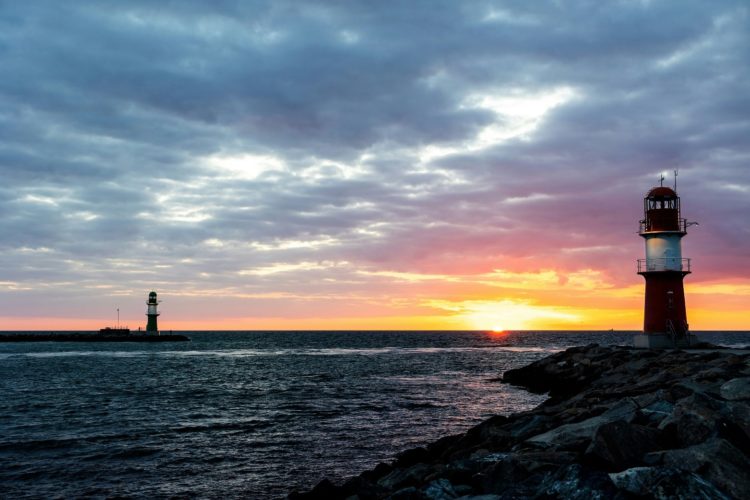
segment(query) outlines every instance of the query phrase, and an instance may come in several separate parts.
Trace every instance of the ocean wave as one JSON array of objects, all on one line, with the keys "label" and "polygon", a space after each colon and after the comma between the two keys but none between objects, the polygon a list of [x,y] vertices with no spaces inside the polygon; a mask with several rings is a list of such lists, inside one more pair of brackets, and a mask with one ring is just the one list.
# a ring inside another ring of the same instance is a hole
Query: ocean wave
[{"label": "ocean wave", "polygon": [[226,357],[261,357],[284,356],[361,356],[439,354],[450,353],[500,352],[519,353],[556,353],[567,347],[553,346],[547,347],[525,346],[501,346],[489,345],[473,347],[392,347],[370,348],[304,348],[282,349],[241,349],[213,350],[178,350],[160,351],[144,350],[122,351],[53,351],[31,352],[0,353],[0,359],[19,357],[39,358],[92,357],[128,358],[152,356],[173,357],[199,357],[203,356]]}]

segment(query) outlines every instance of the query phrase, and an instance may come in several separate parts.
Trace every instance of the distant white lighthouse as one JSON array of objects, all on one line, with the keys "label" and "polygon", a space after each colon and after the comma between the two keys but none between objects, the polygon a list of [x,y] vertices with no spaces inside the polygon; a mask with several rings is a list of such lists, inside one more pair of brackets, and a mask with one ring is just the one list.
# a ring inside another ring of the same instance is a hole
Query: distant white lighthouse
[{"label": "distant white lighthouse", "polygon": [[146,314],[148,319],[147,323],[146,332],[152,334],[158,335],[157,317],[159,316],[157,309],[159,301],[157,299],[157,295],[155,291],[151,291],[149,294],[147,304],[147,312]]}]

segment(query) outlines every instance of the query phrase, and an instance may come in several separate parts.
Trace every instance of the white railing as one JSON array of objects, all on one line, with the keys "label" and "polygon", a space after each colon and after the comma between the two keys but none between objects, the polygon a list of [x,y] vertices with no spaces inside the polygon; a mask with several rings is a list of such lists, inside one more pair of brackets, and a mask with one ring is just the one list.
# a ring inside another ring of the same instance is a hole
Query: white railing
[{"label": "white railing", "polygon": [[669,257],[667,258],[637,259],[638,273],[656,271],[675,271],[690,272],[690,258],[675,258]]}]

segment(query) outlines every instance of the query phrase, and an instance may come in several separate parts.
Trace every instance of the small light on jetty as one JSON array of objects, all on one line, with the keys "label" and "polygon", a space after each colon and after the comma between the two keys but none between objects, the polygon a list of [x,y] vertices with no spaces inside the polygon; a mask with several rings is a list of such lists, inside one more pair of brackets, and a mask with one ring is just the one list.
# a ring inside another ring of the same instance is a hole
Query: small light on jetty
[{"label": "small light on jetty", "polygon": [[644,334],[637,335],[634,340],[635,347],[644,348],[662,348],[683,347],[695,341],[695,336],[690,334],[687,319],[683,282],[684,277],[691,272],[690,259],[682,257],[681,240],[687,233],[687,227],[698,223],[688,223],[681,215],[680,198],[677,194],[676,171],[674,189],[663,185],[664,175],[660,179],[660,186],[652,188],[644,199],[644,219],[640,221],[639,233],[645,240],[645,259],[638,259],[638,272],[645,280]]},{"label": "small light on jetty", "polygon": [[147,312],[146,314],[148,319],[147,322],[146,332],[152,334],[158,335],[159,333],[157,323],[157,318],[159,315],[157,308],[160,301],[157,300],[157,295],[155,291],[151,291],[149,294],[147,304]]}]

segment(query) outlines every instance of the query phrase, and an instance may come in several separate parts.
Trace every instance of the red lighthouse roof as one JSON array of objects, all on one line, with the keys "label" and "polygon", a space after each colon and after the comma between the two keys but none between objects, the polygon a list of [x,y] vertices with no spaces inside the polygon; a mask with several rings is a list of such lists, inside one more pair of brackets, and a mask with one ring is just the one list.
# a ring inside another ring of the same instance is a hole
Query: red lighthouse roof
[{"label": "red lighthouse roof", "polygon": [[672,189],[668,187],[661,186],[652,188],[648,193],[646,197],[650,199],[662,199],[677,198],[678,196],[676,192]]}]

